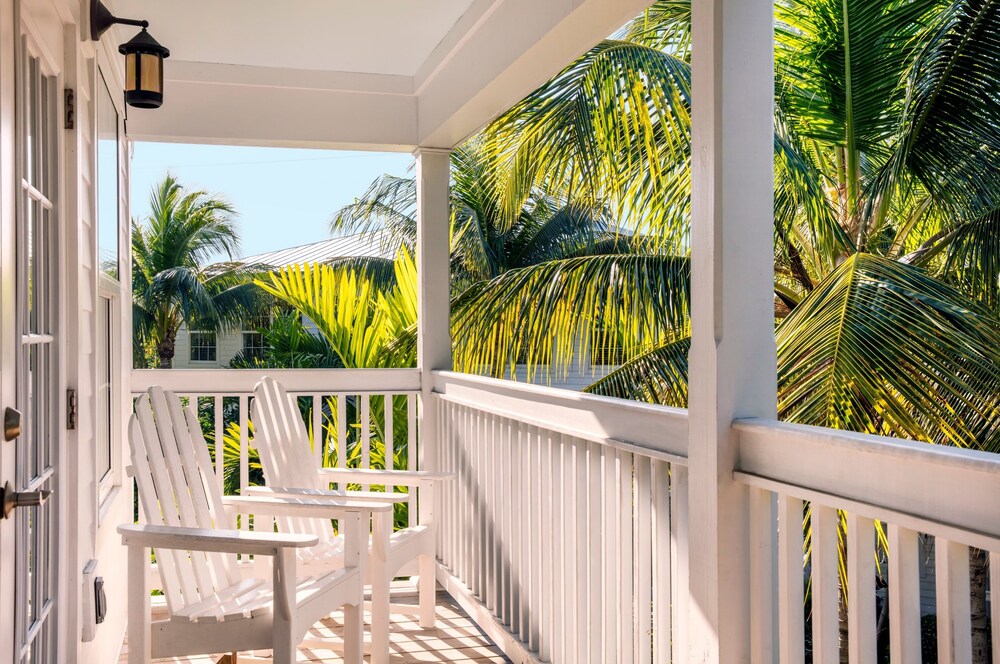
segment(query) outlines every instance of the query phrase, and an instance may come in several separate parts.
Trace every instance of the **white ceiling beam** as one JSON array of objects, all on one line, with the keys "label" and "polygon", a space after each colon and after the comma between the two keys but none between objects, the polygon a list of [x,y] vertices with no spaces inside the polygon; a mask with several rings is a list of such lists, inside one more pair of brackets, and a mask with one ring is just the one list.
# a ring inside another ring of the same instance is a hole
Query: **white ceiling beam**
[{"label": "white ceiling beam", "polygon": [[367,150],[365,149],[411,151],[416,144],[416,104],[410,77],[181,62],[167,60],[164,104],[161,109],[146,111],[129,109],[128,133],[133,140],[194,143]]},{"label": "white ceiling beam", "polygon": [[418,81],[418,130],[421,146],[454,147],[473,134],[647,7],[652,0],[552,0],[540,3],[535,0],[504,0],[489,7],[467,38],[458,43],[427,81]]}]

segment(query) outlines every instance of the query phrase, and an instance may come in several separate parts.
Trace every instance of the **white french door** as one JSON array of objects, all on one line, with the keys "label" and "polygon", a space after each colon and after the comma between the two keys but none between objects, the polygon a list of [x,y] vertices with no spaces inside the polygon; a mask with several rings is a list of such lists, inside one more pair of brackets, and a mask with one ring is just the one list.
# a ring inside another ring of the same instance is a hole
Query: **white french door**
[{"label": "white french door", "polygon": [[14,238],[16,249],[16,406],[21,414],[21,431],[15,443],[14,489],[26,505],[15,508],[9,517],[15,520],[14,639],[14,661],[20,664],[46,664],[60,660],[56,651],[57,543],[58,529],[57,500],[44,500],[56,488],[60,431],[57,415],[58,349],[56,345],[59,271],[58,238],[59,99],[60,93],[58,64],[47,57],[52,51],[42,35],[32,31],[21,19],[15,56],[16,77],[16,208]]}]

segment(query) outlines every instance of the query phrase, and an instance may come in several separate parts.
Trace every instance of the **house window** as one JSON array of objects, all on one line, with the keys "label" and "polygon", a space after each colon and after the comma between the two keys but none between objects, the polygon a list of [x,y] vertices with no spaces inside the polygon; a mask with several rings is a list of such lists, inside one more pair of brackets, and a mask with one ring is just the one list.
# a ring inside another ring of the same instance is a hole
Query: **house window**
[{"label": "house window", "polygon": [[263,334],[255,331],[251,332],[245,331],[242,334],[242,348],[243,356],[248,359],[262,359],[267,349]]},{"label": "house window", "polygon": [[193,332],[190,333],[190,359],[194,362],[212,362],[216,361],[216,332]]},{"label": "house window", "polygon": [[95,384],[96,420],[94,446],[94,459],[98,503],[100,507],[99,520],[103,518],[117,487],[121,486],[122,385],[121,381],[122,349],[120,264],[122,247],[128,247],[127,240],[122,243],[124,211],[122,166],[121,159],[120,114],[102,72],[97,78],[96,208],[98,295],[96,310]]},{"label": "house window", "polygon": [[98,107],[97,178],[98,256],[101,272],[115,280],[119,280],[119,220],[120,200],[119,177],[119,138],[118,133],[119,117],[108,86],[101,74],[98,81]]},{"label": "house window", "polygon": [[242,336],[242,354],[247,359],[263,359],[265,352],[268,348],[265,340],[263,331],[269,329],[271,324],[271,318],[269,314],[266,314],[252,317],[246,322]]}]

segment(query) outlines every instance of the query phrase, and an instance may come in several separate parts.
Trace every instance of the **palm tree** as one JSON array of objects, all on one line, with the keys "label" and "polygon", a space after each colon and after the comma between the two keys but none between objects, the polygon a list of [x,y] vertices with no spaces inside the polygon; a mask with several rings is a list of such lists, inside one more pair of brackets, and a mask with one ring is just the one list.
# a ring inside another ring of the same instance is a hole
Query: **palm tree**
[{"label": "palm tree", "polygon": [[259,289],[252,282],[257,270],[234,262],[205,264],[220,252],[231,260],[240,248],[233,207],[222,198],[199,191],[187,191],[169,174],[151,190],[150,202],[151,214],[145,219],[132,221],[133,291],[133,330],[136,348],[156,355],[159,368],[171,368],[177,332],[182,325],[197,325],[200,329],[217,330],[237,325],[265,305]]},{"label": "palm tree", "polygon": [[[778,348],[780,417],[797,422],[1000,452],[1000,168],[1000,2],[996,0],[781,0],[776,4],[775,143],[775,308]],[[614,344],[627,360],[617,372],[591,386],[592,392],[683,406],[687,405],[689,182],[690,2],[662,0],[613,38],[601,43],[486,129],[479,139],[500,211],[498,229],[508,228],[537,187],[566,193],[566,203],[609,211],[613,226],[641,234],[642,246],[582,258],[561,256],[505,270],[458,292],[453,305],[456,366],[463,370],[496,372],[523,358],[544,357],[552,361],[540,370],[558,370],[592,348]]]},{"label": "palm tree", "polygon": [[[1000,173],[987,165],[1000,159],[1000,41],[997,2],[783,0],[777,7],[775,269],[782,417],[800,422],[987,449],[1000,445],[997,396],[1000,379],[998,306],[1000,282]],[[687,252],[689,194],[685,178],[690,120],[686,112],[689,30],[688,2],[663,1],[516,106],[484,132],[491,158],[512,192],[526,181],[572,186],[578,197],[620,209],[652,231],[659,252],[645,251],[641,260],[678,266]],[[555,261],[502,274],[485,286],[473,303],[480,315],[468,366],[481,366],[489,353],[523,354],[523,347],[550,344],[552,335],[595,340],[613,330],[630,360],[619,372],[593,386],[594,392],[686,405],[685,308],[664,305],[685,302],[685,287],[645,287],[661,270],[579,271],[573,288],[562,289],[573,263]],[[635,255],[600,256],[602,265],[638,265]],[[576,316],[574,299],[585,290],[599,300]],[[672,332],[657,340],[649,331],[659,326]]]},{"label": "palm tree", "polygon": [[[564,190],[546,186],[530,187],[520,196],[515,212],[508,214],[501,175],[490,162],[483,139],[472,138],[453,153],[451,197],[452,221],[452,290],[457,294],[472,284],[492,279],[509,270],[537,264],[554,258],[606,252],[610,246],[625,245],[628,241],[602,204],[574,199]],[[360,233],[379,236],[384,248],[392,253],[401,245],[412,253],[416,243],[416,186],[414,178],[386,176],[377,179],[362,196],[335,213],[331,220],[331,233]],[[374,259],[351,259],[332,263],[339,266],[357,267],[382,278],[392,278],[391,262]]]}]

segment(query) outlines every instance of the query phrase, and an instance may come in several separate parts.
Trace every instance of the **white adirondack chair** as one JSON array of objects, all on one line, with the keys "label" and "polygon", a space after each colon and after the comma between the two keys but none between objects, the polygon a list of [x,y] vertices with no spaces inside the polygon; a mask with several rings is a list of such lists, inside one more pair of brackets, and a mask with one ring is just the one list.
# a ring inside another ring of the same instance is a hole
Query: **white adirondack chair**
[{"label": "white adirondack chair", "polygon": [[[317,467],[303,419],[294,400],[279,382],[266,376],[255,388],[252,410],[255,442],[268,488],[253,490],[254,494],[352,496],[372,500],[381,494],[387,501],[398,502],[403,494],[371,491],[357,492],[329,489],[330,483],[404,486],[416,489],[425,515],[431,514],[427,506],[433,505],[433,489],[436,482],[452,478],[452,474],[434,472]],[[388,640],[377,642],[375,625],[387,624],[389,609],[389,582],[406,563],[417,562],[419,604],[417,610],[421,627],[432,628],[435,624],[435,596],[436,532],[432,518],[415,525],[392,534],[385,554],[373,547],[369,568],[369,578],[372,583],[373,662],[385,661],[388,656]],[[293,532],[323,536],[312,523],[289,524]],[[396,606],[397,611],[406,611],[408,607]]]},{"label": "white adirondack chair", "polygon": [[[298,644],[314,622],[344,607],[344,661],[361,664],[363,656],[363,608],[364,576],[369,520],[373,514],[391,514],[391,505],[344,498],[262,497],[222,497],[195,410],[183,407],[178,397],[155,386],[137,400],[135,413],[130,420],[131,474],[136,478],[140,502],[147,524],[119,526],[123,542],[128,548],[128,664],[145,664],[155,657],[272,649],[274,664],[294,663]],[[343,565],[339,570],[302,578],[297,573],[297,552],[318,545],[317,535],[236,531],[234,519],[229,511],[325,521],[337,520],[342,534]],[[151,548],[155,549],[170,619],[151,623],[148,578]],[[242,578],[236,554],[272,557],[272,578]]]}]

